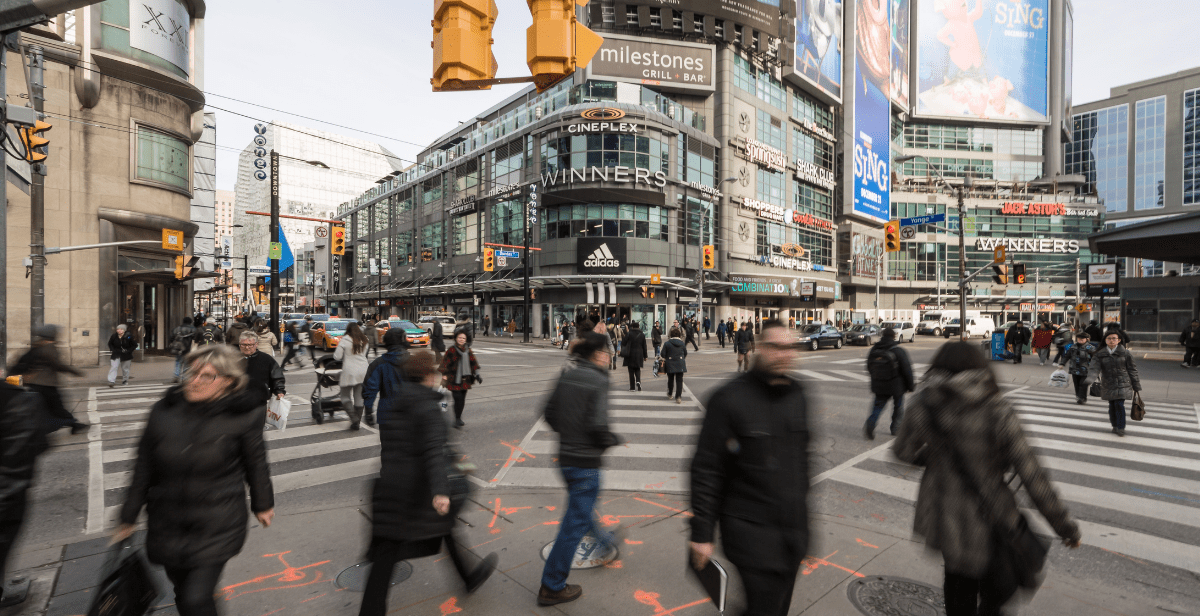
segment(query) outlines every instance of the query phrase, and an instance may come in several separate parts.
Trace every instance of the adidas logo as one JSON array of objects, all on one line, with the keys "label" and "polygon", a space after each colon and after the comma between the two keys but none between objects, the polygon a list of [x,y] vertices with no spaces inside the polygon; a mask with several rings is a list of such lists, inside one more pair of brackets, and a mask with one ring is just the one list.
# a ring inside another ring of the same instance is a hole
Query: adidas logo
[{"label": "adidas logo", "polygon": [[603,244],[584,260],[583,266],[593,268],[617,268],[621,266],[620,261],[614,257],[606,244]]}]

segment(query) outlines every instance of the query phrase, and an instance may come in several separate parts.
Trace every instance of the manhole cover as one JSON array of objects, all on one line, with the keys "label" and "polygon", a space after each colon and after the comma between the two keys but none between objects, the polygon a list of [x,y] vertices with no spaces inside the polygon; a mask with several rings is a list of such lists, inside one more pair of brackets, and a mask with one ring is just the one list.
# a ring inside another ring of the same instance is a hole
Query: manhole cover
[{"label": "manhole cover", "polygon": [[[615,546],[606,546],[600,542],[593,536],[587,534],[580,542],[575,553],[571,569],[586,569],[604,566],[617,558],[620,550]],[[552,541],[544,546],[541,553],[543,560],[547,559],[555,543]]]},{"label": "manhole cover", "polygon": [[[350,566],[338,574],[336,580],[336,585],[344,589],[357,592],[364,592],[372,565],[369,561]],[[407,580],[412,574],[414,568],[406,561],[400,561],[394,568],[391,580],[390,586],[394,586]]]},{"label": "manhole cover", "polygon": [[945,616],[945,600],[941,589],[920,582],[894,577],[871,576],[855,580],[848,587],[848,599],[863,614],[870,616]]}]

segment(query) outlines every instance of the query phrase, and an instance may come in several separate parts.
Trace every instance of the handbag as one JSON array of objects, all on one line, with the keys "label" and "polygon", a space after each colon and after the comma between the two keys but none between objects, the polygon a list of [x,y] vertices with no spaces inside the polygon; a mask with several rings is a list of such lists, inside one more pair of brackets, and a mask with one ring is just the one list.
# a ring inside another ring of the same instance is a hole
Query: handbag
[{"label": "handbag", "polygon": [[468,477],[477,467],[466,460],[448,444],[444,446],[444,456],[447,466],[450,506],[450,514],[457,514],[465,504],[472,490],[471,482]]},{"label": "handbag", "polygon": [[1088,394],[1092,397],[1097,398],[1102,398],[1102,387],[1099,378],[1089,386]]},{"label": "handbag", "polygon": [[134,548],[128,539],[111,548],[102,568],[101,580],[87,615],[92,616],[144,616],[159,598],[161,594],[151,574],[149,565],[141,548]]},{"label": "handbag", "polygon": [[1142,421],[1145,415],[1145,405],[1140,395],[1140,392],[1135,391],[1130,413],[1130,419],[1137,421]]}]

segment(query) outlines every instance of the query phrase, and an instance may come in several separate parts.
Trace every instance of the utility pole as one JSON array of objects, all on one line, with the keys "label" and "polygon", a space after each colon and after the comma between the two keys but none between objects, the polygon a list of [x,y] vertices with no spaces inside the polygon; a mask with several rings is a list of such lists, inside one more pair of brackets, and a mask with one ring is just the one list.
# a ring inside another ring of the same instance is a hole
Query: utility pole
[{"label": "utility pole", "polygon": [[883,261],[887,253],[884,250],[877,258],[875,283],[875,298],[874,302],[875,312],[875,317],[877,321],[881,321],[880,312],[880,290],[883,262]]},{"label": "utility pole", "polygon": [[1038,320],[1040,304],[1039,303],[1040,279],[1040,268],[1035,268],[1035,290],[1033,310],[1033,319],[1030,323],[1036,324]]},{"label": "utility pole", "polygon": [[[274,244],[279,242],[279,216],[280,212],[279,201],[280,185],[279,172],[279,155],[273,148],[270,153],[270,166],[271,170],[270,179],[271,188],[270,207],[270,242]],[[270,258],[270,298],[269,319],[271,331],[277,335],[279,324],[279,259]]]},{"label": "utility pole", "polygon": [[[45,306],[45,283],[44,202],[45,178],[47,171],[45,163],[31,163],[30,211],[31,257],[30,289],[31,297],[30,320],[30,341],[34,340],[34,333],[44,324]],[[29,49],[29,75],[30,99],[39,119],[44,119],[44,74],[43,47],[33,44]]]},{"label": "utility pole", "polygon": [[959,290],[960,312],[960,341],[965,341],[967,334],[966,305],[967,273],[965,253],[965,220],[964,193],[972,184],[972,179],[969,174],[963,177],[963,185],[957,189],[957,203],[959,215],[958,233],[959,245],[959,261],[960,275]]},{"label": "utility pole", "polygon": [[[0,178],[0,255],[7,257],[7,164],[7,154],[0,154],[0,159],[4,160],[4,178]],[[3,33],[3,45],[0,45],[0,110],[7,116],[6,89],[7,68],[6,63],[8,50],[12,41],[14,45],[18,35],[14,33]],[[7,267],[0,267],[0,319],[7,325],[8,321],[7,308]],[[0,328],[0,370],[7,372],[7,326]],[[1,129],[7,131],[7,117],[5,117]]]},{"label": "utility pole", "polygon": [[[702,206],[700,208],[700,225],[698,241],[699,255],[697,263],[698,304],[699,318],[699,323],[702,328],[705,316],[704,311],[704,283],[705,279],[704,260],[704,248],[705,216],[706,212]],[[698,349],[700,337],[697,332],[696,339]]]}]

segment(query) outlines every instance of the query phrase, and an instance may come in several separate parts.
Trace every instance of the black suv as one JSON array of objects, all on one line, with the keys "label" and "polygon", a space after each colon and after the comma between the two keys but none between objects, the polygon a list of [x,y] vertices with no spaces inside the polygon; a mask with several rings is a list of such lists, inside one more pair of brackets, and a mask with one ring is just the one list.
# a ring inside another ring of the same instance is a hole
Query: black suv
[{"label": "black suv", "polygon": [[843,334],[831,325],[812,324],[801,327],[798,338],[798,342],[809,347],[812,350],[816,350],[822,347],[831,347],[839,350],[843,345]]}]

